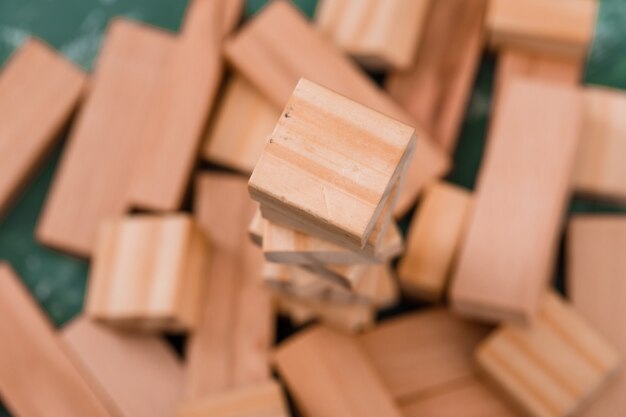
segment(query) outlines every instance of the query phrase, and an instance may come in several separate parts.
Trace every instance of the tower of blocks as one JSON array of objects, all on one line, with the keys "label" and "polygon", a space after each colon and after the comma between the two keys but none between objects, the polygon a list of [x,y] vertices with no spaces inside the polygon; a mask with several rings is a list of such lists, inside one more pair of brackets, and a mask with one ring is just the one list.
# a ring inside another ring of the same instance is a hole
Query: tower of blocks
[{"label": "tower of blocks", "polygon": [[266,260],[263,276],[265,282],[275,294],[282,311],[298,323],[316,318],[330,324],[352,332],[371,326],[377,308],[393,303],[398,294],[388,262],[403,251],[403,238],[393,218],[393,211],[416,141],[414,129],[313,82],[302,78],[295,88],[271,134],[250,178],[248,186],[251,197],[259,203],[259,209],[250,226],[251,237],[263,250]]}]

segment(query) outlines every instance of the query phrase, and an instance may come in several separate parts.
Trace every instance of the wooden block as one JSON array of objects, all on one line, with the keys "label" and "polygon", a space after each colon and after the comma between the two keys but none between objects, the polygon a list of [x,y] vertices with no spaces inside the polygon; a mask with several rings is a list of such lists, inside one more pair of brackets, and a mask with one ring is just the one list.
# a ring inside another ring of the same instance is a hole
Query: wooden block
[{"label": "wooden block", "polygon": [[513,81],[498,100],[497,115],[490,130],[489,144],[479,176],[472,211],[468,221],[468,228],[452,283],[451,296],[453,308],[464,315],[492,321],[501,320],[527,322],[536,311],[552,270],[561,222],[569,194],[569,186],[577,147],[582,100],[579,91],[570,87],[536,81],[518,79]]},{"label": "wooden block", "polygon": [[[626,248],[626,222],[624,217],[604,215],[600,216],[581,215],[573,218],[570,223],[567,241],[567,287],[572,299],[573,305],[583,318],[617,348],[623,358],[626,354],[626,332],[620,322],[626,310],[624,299],[626,292],[626,283],[623,278],[626,271],[626,259],[623,255]],[[626,371],[621,369],[614,380],[601,391],[596,399],[579,414],[583,417],[601,417],[620,414],[626,407]]]},{"label": "wooden block", "polygon": [[264,219],[263,219],[259,208],[257,207],[251,220],[248,229],[248,233],[251,241],[257,246],[261,247],[263,243]]},{"label": "wooden block", "polygon": [[275,297],[274,299],[277,309],[281,315],[288,317],[293,325],[298,327],[306,324],[314,320],[315,320],[315,313],[303,306],[296,301],[286,297]]},{"label": "wooden block", "polygon": [[109,26],[85,103],[72,130],[40,219],[36,233],[40,243],[88,258],[94,250],[98,226],[104,218],[121,215],[129,209],[128,192],[130,179],[136,167],[136,162],[143,151],[142,130],[151,120],[146,110],[157,99],[158,89],[165,77],[165,67],[171,57],[174,46],[174,37],[163,31],[122,19],[115,19]]},{"label": "wooden block", "polygon": [[439,300],[443,297],[447,284],[448,278],[453,268],[469,215],[471,206],[471,194],[466,190],[447,183],[435,183],[427,188],[417,212],[413,219],[409,229],[407,248],[398,268],[398,275],[401,285],[406,292],[416,297],[431,300]]},{"label": "wooden block", "polygon": [[598,5],[595,0],[492,0],[489,4],[487,19],[490,42],[495,48],[506,47],[519,47],[534,51],[539,51],[555,55],[560,55],[584,57],[591,43],[594,34],[596,13]]},{"label": "wooden block", "polygon": [[299,333],[280,345],[276,351],[274,357],[277,369],[291,392],[299,409],[308,417],[352,417],[377,417],[384,416],[389,417],[402,416],[398,408],[362,349],[355,340],[324,327],[318,326]]},{"label": "wooden block", "polygon": [[528,326],[522,327],[507,325],[494,332],[477,350],[476,356],[481,369],[529,416],[564,416],[573,415],[579,407],[617,368],[619,361],[617,352],[612,347],[578,316],[574,310],[556,294],[550,293],[544,297],[544,302],[537,320]]},{"label": "wooden block", "polygon": [[91,271],[85,312],[89,318],[126,328],[149,330],[185,331],[192,330],[198,321],[205,276],[210,253],[207,238],[190,216],[183,214],[131,216],[107,221],[101,226]]},{"label": "wooden block", "polygon": [[433,1],[425,23],[423,38],[417,49],[415,62],[407,69],[390,73],[386,81],[386,88],[389,92],[437,142],[446,152],[451,153],[455,148],[483,50],[484,34],[484,22],[487,0],[448,0],[446,1]]},{"label": "wooden block", "polygon": [[183,371],[181,362],[167,343],[156,336],[141,336],[111,329],[81,317],[68,324],[62,331],[62,338],[83,367],[87,370],[94,383],[94,388],[106,395],[122,417],[170,417],[175,415],[178,404],[182,398]]},{"label": "wooden block", "polygon": [[18,194],[56,142],[57,136],[71,115],[81,95],[86,78],[83,72],[39,40],[30,38],[26,40],[19,50],[12,55],[0,74],[0,164],[2,171],[0,178],[0,219],[4,216]]},{"label": "wooden block", "polygon": [[412,64],[417,47],[421,41],[423,24],[430,6],[430,0],[405,1],[401,0],[393,0],[382,2],[374,0],[322,0],[317,6],[315,17],[315,25],[340,48],[366,67],[373,70],[404,69]]},{"label": "wooden block", "polygon": [[[240,171],[249,175],[253,170],[274,127],[280,116],[280,110],[273,105],[244,78],[236,72],[227,82],[224,93],[207,133],[202,152],[206,160]],[[242,118],[245,119],[245,123],[241,123]]]},{"label": "wooden block", "polygon": [[277,106],[282,108],[288,100],[299,79],[305,78],[332,90],[372,109],[415,127],[419,138],[394,214],[397,218],[407,212],[414,202],[423,185],[444,174],[449,168],[449,158],[432,142],[428,136],[403,109],[381,90],[360,70],[317,31],[312,28],[301,14],[285,0],[279,0],[272,3],[225,44],[225,54],[231,64],[257,87],[259,91]]},{"label": "wooden block", "polygon": [[0,345],[0,394],[4,403],[13,415],[21,417],[118,417],[107,402],[89,385],[90,380],[81,367],[75,363],[56,333],[52,325],[38,307],[35,301],[21,283],[8,264],[0,263],[0,338],[4,341]]},{"label": "wooden block", "polygon": [[274,325],[271,298],[267,291],[263,288],[260,275],[263,262],[262,252],[251,243],[247,235],[247,226],[256,206],[249,197],[245,179],[238,176],[212,173],[199,176],[196,183],[194,213],[201,227],[210,238],[212,251],[210,268],[205,278],[207,282],[199,325],[188,341],[187,354],[186,399],[191,403],[228,390],[266,381],[271,377],[268,362],[269,347],[274,338]]}]

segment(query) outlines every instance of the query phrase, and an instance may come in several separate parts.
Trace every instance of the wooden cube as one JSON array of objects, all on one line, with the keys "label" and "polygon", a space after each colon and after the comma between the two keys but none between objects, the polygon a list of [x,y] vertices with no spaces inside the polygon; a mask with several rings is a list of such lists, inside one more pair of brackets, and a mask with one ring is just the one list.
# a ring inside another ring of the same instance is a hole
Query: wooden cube
[{"label": "wooden cube", "polygon": [[187,331],[194,328],[198,320],[202,291],[206,277],[209,254],[207,239],[190,216],[181,214],[158,216],[133,216],[104,222],[101,227],[91,272],[85,312],[90,318],[123,327],[146,330]]}]

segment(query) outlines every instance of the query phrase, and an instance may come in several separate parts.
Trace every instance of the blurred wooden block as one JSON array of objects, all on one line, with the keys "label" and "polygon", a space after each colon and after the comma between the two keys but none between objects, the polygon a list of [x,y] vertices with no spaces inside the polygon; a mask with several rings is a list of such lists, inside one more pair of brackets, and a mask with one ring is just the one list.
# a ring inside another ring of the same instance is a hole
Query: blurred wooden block
[{"label": "blurred wooden block", "polygon": [[8,264],[0,263],[0,337],[3,341],[0,345],[0,393],[3,402],[13,415],[21,417],[119,417],[108,404],[90,384],[90,378],[68,353],[53,327]]},{"label": "blurred wooden block", "polygon": [[423,185],[442,175],[449,169],[449,158],[431,140],[428,136],[403,109],[373,83],[369,77],[310,25],[302,15],[288,1],[280,0],[271,3],[226,43],[225,54],[231,64],[257,87],[262,94],[279,107],[284,107],[300,78],[305,78],[332,90],[372,109],[415,127],[419,139],[402,189],[394,213],[396,218],[407,212],[414,202]]},{"label": "blurred wooden block", "polygon": [[381,1],[373,0],[323,0],[318,3],[315,15],[315,25],[341,49],[356,59],[359,63],[372,70],[404,69],[412,64],[417,47],[422,37],[422,30],[430,5],[430,0],[416,0],[412,1],[396,0]]},{"label": "blurred wooden block", "polygon": [[259,208],[257,207],[251,220],[248,228],[248,232],[250,239],[255,245],[260,247],[262,246],[264,229],[265,220],[263,218]]},{"label": "blurred wooden block", "polygon": [[304,415],[311,417],[381,417],[398,417],[402,415],[377,373],[369,361],[366,354],[355,340],[324,327],[318,326],[299,333],[281,344],[276,351],[274,357],[277,369],[293,396],[297,405]]},{"label": "blurred wooden block", "polygon": [[427,188],[420,204],[419,208],[410,225],[406,251],[398,267],[398,274],[401,285],[406,292],[418,298],[424,298],[430,300],[439,300],[443,297],[447,282],[455,262],[470,213],[471,203],[471,194],[467,190],[445,183],[435,183]]},{"label": "blurred wooden block", "polygon": [[2,171],[0,178],[0,219],[4,216],[18,194],[56,142],[57,136],[70,117],[80,98],[86,78],[84,73],[41,41],[30,38],[12,55],[0,74],[0,164]]},{"label": "blurred wooden block", "polygon": [[174,37],[167,32],[121,19],[115,19],[109,26],[85,103],[72,130],[39,222],[37,229],[37,238],[43,244],[88,258],[94,250],[98,226],[103,219],[121,215],[129,209],[128,193],[129,183],[144,145],[141,135],[142,129],[151,122],[147,110],[158,97],[158,89],[165,77],[165,67],[171,57],[174,46]]},{"label": "blurred wooden block", "polygon": [[[574,216],[570,223],[567,241],[567,287],[572,299],[573,305],[582,317],[618,349],[622,357],[626,356],[626,331],[620,320],[626,313],[625,297],[626,293],[626,259],[624,255],[626,248],[626,218],[621,216],[599,215]],[[622,368],[615,379],[579,414],[583,417],[602,417],[619,414],[626,409],[626,371]]]},{"label": "blurred wooden block", "polygon": [[88,372],[94,383],[94,389],[104,393],[122,417],[170,417],[175,415],[177,407],[182,398],[183,369],[181,363],[170,346],[163,339],[153,336],[141,336],[112,329],[80,317],[63,328],[62,337],[80,363]]},{"label": "blurred wooden block", "polygon": [[478,348],[476,356],[480,367],[528,416],[572,416],[582,403],[604,383],[608,376],[616,371],[619,360],[617,352],[576,314],[574,310],[556,294],[551,293],[545,296],[539,317],[532,325],[521,327],[506,325],[495,332]]},{"label": "blurred wooden block", "polygon": [[190,216],[183,214],[131,216],[105,222],[101,227],[90,276],[86,305],[86,314],[90,318],[121,327],[152,331],[191,331],[197,324],[208,261],[210,254],[207,238]]},{"label": "blurred wooden block", "polygon": [[[227,82],[223,96],[208,130],[202,152],[204,158],[208,161],[234,169],[247,174],[252,172],[274,127],[280,116],[280,110],[262,96],[260,92],[239,74],[235,73]],[[244,118],[246,123],[241,123]]]},{"label": "blurred wooden block", "polygon": [[591,43],[594,34],[596,14],[598,3],[594,0],[492,0],[489,4],[487,19],[490,42],[495,48],[506,47],[517,47],[554,54],[580,57],[584,57]]},{"label": "blurred wooden block", "polygon": [[580,92],[572,87],[529,80],[515,79],[499,98],[495,118],[490,130],[489,144],[479,177],[467,230],[452,283],[451,296],[453,308],[463,315],[493,321],[527,322],[535,314],[554,265],[561,221],[570,191],[569,187],[577,149],[582,103]]},{"label": "blurred wooden block", "polygon": [[433,1],[425,22],[423,38],[417,49],[415,61],[407,70],[392,72],[386,82],[386,89],[431,135],[441,147],[450,154],[455,148],[483,50],[484,36],[484,20],[486,12],[487,0],[447,0],[445,1]]}]

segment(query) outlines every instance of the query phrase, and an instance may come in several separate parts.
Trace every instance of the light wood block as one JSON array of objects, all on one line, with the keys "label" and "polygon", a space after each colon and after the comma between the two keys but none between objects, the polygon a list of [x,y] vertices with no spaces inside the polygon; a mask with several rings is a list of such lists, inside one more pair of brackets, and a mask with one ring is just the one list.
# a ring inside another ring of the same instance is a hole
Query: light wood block
[{"label": "light wood block", "polygon": [[433,1],[424,26],[423,39],[418,46],[414,63],[406,70],[391,72],[386,81],[386,90],[400,103],[443,149],[450,153],[455,149],[468,102],[482,53],[484,40],[484,20],[486,12],[487,0],[448,0],[444,1]]},{"label": "light wood block", "polygon": [[0,164],[2,171],[0,178],[0,219],[4,216],[19,193],[56,142],[57,136],[70,117],[82,93],[86,78],[84,72],[38,40],[32,38],[27,40],[11,57],[0,74]]},{"label": "light wood block", "polygon": [[182,400],[183,365],[166,342],[155,336],[142,336],[111,329],[80,316],[62,329],[62,338],[83,367],[87,370],[94,383],[94,389],[104,393],[114,405],[120,416],[127,417],[170,417],[175,415],[178,404]]},{"label": "light wood block", "polygon": [[459,250],[469,215],[472,201],[470,192],[462,188],[446,183],[434,183],[426,189],[418,210],[412,221],[409,229],[406,252],[400,262],[398,269],[398,276],[401,285],[406,292],[416,297],[435,301],[440,300],[443,296]]},{"label": "light wood block", "polygon": [[121,19],[116,19],[109,26],[85,103],[72,130],[48,196],[36,231],[39,242],[52,247],[88,258],[95,248],[98,227],[103,219],[121,215],[129,209],[128,192],[130,179],[133,175],[139,155],[143,152],[142,130],[151,120],[146,110],[158,98],[158,88],[164,80],[166,67],[174,48],[174,37],[167,32]]},{"label": "light wood block", "polygon": [[286,0],[274,1],[240,30],[237,35],[226,42],[225,55],[233,66],[256,86],[262,94],[279,107],[283,108],[300,78],[305,78],[339,93],[361,104],[416,128],[418,141],[394,214],[396,218],[407,212],[414,202],[423,186],[437,177],[443,176],[449,168],[449,158],[432,142],[428,136],[403,109],[381,90],[353,63],[309,24],[303,16]]},{"label": "light wood block", "polygon": [[308,417],[358,417],[401,417],[401,413],[359,344],[353,339],[324,327],[314,327],[299,333],[280,345],[276,351],[274,357],[277,369],[291,392],[299,409]]},{"label": "light wood block", "polygon": [[561,55],[581,57],[585,56],[593,38],[598,1],[593,0],[490,0],[487,18],[490,43],[495,47],[519,47],[534,51],[540,51],[555,55]]},{"label": "light wood block", "polygon": [[491,321],[527,322],[535,314],[553,268],[561,222],[569,194],[570,181],[576,154],[582,105],[580,92],[571,87],[528,80],[517,79],[512,82],[499,99],[495,119],[490,129],[489,144],[479,176],[467,231],[453,278],[450,296],[454,310],[464,315]]},{"label": "light wood block", "polygon": [[[205,138],[202,153],[204,158],[211,162],[234,169],[249,175],[253,170],[274,127],[281,114],[279,109],[266,99],[258,90],[239,74],[235,73],[227,82],[223,96],[212,120]],[[243,118],[246,123],[241,123]]]},{"label": "light wood block", "polygon": [[151,331],[186,331],[194,329],[198,321],[207,266],[210,254],[207,238],[190,216],[183,214],[133,216],[107,221],[101,227],[91,270],[86,305],[86,313],[89,318],[122,327]]},{"label": "light wood block", "polygon": [[619,361],[617,352],[585,322],[578,315],[567,303],[554,293],[549,293],[544,298],[544,302],[537,320],[528,326],[522,327],[507,325],[494,332],[477,350],[476,356],[480,367],[528,416],[541,417],[573,415],[582,403],[586,401],[617,368]]},{"label": "light wood block", "polygon": [[[622,358],[626,357],[626,332],[620,321],[626,312],[626,305],[624,301],[626,293],[626,282],[624,278],[626,271],[626,258],[623,253],[626,248],[626,218],[619,216],[601,215],[595,216],[581,215],[573,218],[570,223],[567,239],[567,287],[572,299],[573,305],[583,318],[617,348]],[[626,409],[626,371],[622,368],[617,375],[579,415],[583,417],[602,417],[619,414]]]},{"label": "light wood block", "polygon": [[263,243],[263,239],[264,227],[265,222],[263,218],[259,208],[257,207],[251,220],[248,229],[248,233],[251,241],[257,246],[261,247]]},{"label": "light wood block", "polygon": [[416,0],[412,1],[396,0],[381,1],[373,0],[321,0],[317,6],[315,17],[315,25],[340,48],[367,68],[374,70],[403,69],[412,64],[417,47],[422,39],[422,29],[431,3],[430,0]]},{"label": "light wood block", "polygon": [[21,417],[119,417],[105,400],[90,385],[90,378],[68,353],[67,348],[59,338],[53,327],[8,264],[0,263],[0,338],[4,341],[0,345],[0,394],[4,403],[13,415]]}]

